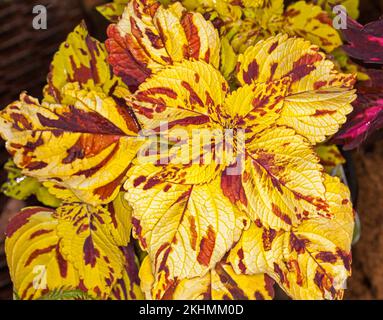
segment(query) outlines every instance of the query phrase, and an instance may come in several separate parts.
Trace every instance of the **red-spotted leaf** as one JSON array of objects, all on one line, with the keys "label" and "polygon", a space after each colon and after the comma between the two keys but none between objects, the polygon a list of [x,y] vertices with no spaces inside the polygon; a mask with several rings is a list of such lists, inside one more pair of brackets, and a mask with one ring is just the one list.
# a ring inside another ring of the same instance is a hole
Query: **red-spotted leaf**
[{"label": "red-spotted leaf", "polygon": [[140,287],[140,280],[138,275],[139,269],[139,262],[134,249],[134,244],[132,241],[126,246],[120,247],[124,257],[124,267],[122,271],[122,278],[118,279],[115,285],[112,290],[111,294],[111,298],[117,300],[142,300],[144,297]]},{"label": "red-spotted leaf", "polygon": [[265,272],[275,280],[283,289],[289,295],[295,299],[337,299],[342,298],[346,282],[351,272],[351,236],[354,225],[353,209],[350,200],[350,195],[347,187],[340,183],[339,179],[325,175],[326,199],[329,205],[329,216],[317,215],[309,219],[304,219],[300,225],[287,231],[264,227],[262,221],[255,221],[248,230],[244,231],[240,240],[230,253],[229,260],[236,272],[247,274],[257,274]]},{"label": "red-spotted leaf", "polygon": [[109,61],[116,75],[122,78],[125,83],[134,90],[141,83],[149,76],[165,66],[184,59],[201,59],[218,67],[220,47],[218,33],[211,23],[205,20],[201,14],[189,12],[178,2],[168,7],[163,6],[156,0],[132,0],[126,7],[121,19],[117,24],[110,25],[108,29],[108,39],[105,44],[109,53]]},{"label": "red-spotted leaf", "polygon": [[107,53],[105,45],[90,36],[85,23],[81,23],[70,33],[65,41],[61,44],[59,49],[55,55],[50,66],[50,71],[47,78],[48,83],[44,89],[44,101],[52,103],[61,103],[63,99],[61,89],[68,83],[78,83],[80,88],[88,90],[99,88],[106,94],[114,98],[118,103],[122,103],[120,98],[128,94],[129,91],[119,78],[114,76],[111,68],[107,61]]},{"label": "red-spotted leaf", "polygon": [[[177,281],[165,291],[161,299],[166,300],[170,299],[177,300],[198,300],[202,299],[207,300],[271,300],[274,296],[274,282],[268,275],[261,273],[254,275],[237,274],[229,264],[223,259],[209,272],[205,276],[186,279]],[[140,275],[141,285],[147,299],[152,299],[156,297],[157,291],[159,286],[155,287],[154,278],[152,271],[151,262],[148,255],[142,263],[139,274]]]},{"label": "red-spotted leaf", "polygon": [[5,248],[10,275],[13,282],[14,290],[21,299],[36,299],[50,290],[60,288],[64,286],[75,287],[80,287],[80,281],[78,273],[72,264],[63,255],[60,239],[57,234],[58,220],[54,218],[55,210],[38,207],[31,207],[24,209],[11,220],[6,231],[6,237]]},{"label": "red-spotted leaf", "polygon": [[7,150],[11,153],[17,166],[23,169],[24,174],[37,178],[41,181],[53,181],[65,188],[69,189],[81,200],[93,205],[110,202],[118,193],[118,188],[124,180],[126,171],[130,161],[135,157],[138,148],[141,144],[137,138],[138,128],[127,110],[116,104],[114,99],[105,95],[102,91],[91,91],[81,90],[74,84],[69,84],[61,91],[66,94],[62,104],[39,103],[39,101],[25,94],[20,95],[20,100],[13,103],[0,112],[0,134],[6,141]]},{"label": "red-spotted leaf", "polygon": [[[38,207],[26,208],[10,221],[6,234],[6,251],[8,264],[16,292],[23,299],[36,299],[47,293],[64,287],[68,287],[81,290],[98,299],[106,299],[111,296],[116,299],[139,299],[142,295],[139,290],[138,271],[132,244],[129,244],[131,230],[130,225],[130,209],[123,198],[119,198],[107,206],[100,206],[94,207],[79,203],[64,204],[55,210]],[[121,202],[125,202],[125,208],[121,207]]]}]

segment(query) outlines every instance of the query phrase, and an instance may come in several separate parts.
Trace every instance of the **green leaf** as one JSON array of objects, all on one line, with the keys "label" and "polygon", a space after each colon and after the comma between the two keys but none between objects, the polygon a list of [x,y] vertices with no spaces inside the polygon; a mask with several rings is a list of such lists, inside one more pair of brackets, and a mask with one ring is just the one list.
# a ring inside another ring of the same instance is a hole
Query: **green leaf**
[{"label": "green leaf", "polygon": [[38,200],[42,203],[47,206],[54,207],[58,207],[61,202],[54,196],[48,192],[48,189],[43,186],[37,179],[23,175],[21,171],[14,163],[10,158],[5,165],[4,168],[8,173],[8,177],[6,182],[1,186],[1,191],[7,196],[19,200],[25,200],[34,194]]},{"label": "green leaf", "polygon": [[42,296],[38,299],[36,300],[94,300],[94,298],[86,293],[78,289],[75,289],[64,287],[63,288],[55,289]]}]

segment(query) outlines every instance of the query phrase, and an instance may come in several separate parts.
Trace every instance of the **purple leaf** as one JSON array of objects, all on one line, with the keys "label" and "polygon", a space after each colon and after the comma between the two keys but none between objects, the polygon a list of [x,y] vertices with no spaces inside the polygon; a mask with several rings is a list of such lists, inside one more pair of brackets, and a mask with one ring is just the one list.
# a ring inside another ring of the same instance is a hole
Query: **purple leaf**
[{"label": "purple leaf", "polygon": [[353,58],[361,60],[366,63],[370,63],[383,64],[383,19],[378,20],[367,24],[364,26],[360,24],[356,21],[349,17],[348,16],[347,29],[343,30],[343,34],[345,41],[349,43],[343,46],[344,50]]},{"label": "purple leaf", "polygon": [[370,77],[370,80],[358,83],[357,88],[357,92],[358,96],[357,100],[353,103],[354,109],[347,122],[341,130],[336,136],[334,142],[339,143],[344,145],[344,149],[348,150],[353,149],[359,146],[378,130],[383,128],[383,70],[372,69],[367,72]]}]

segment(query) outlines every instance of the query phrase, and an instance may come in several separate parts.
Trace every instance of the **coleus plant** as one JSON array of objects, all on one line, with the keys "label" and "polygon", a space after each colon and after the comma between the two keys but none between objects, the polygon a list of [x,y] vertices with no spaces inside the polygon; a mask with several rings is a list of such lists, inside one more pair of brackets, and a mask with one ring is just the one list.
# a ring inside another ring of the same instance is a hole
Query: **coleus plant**
[{"label": "coleus plant", "polygon": [[[272,299],[274,281],[291,297],[297,299],[337,299],[342,297],[347,279],[351,272],[351,245],[354,217],[348,189],[338,178],[327,174],[315,149],[338,131],[352,110],[355,76],[341,73],[319,48],[305,39],[278,34],[260,41],[239,54],[232,75],[225,78],[221,48],[223,37],[210,21],[197,12],[189,11],[178,2],[166,6],[152,0],[133,0],[128,2],[119,21],[108,28],[108,39],[105,46],[89,36],[84,24],[77,27],[55,55],[42,102],[24,93],[0,113],[0,132],[15,163],[25,176],[37,179],[48,192],[59,199],[60,205],[55,209],[39,207],[26,208],[10,221],[6,234],[7,259],[16,294],[20,299],[34,299],[81,291],[95,299]],[[44,270],[41,281],[36,281],[36,270]],[[256,1],[256,8],[262,7],[264,1]]]},{"label": "coleus plant", "polygon": [[[282,30],[290,35],[303,37],[327,52],[331,52],[342,44],[339,32],[332,27],[331,8],[335,1],[315,1],[311,2],[299,1],[285,7],[283,0],[236,1],[224,0],[220,1],[204,0],[191,0],[175,1],[167,0],[166,3],[175,2],[181,2],[187,9],[200,12],[204,17],[212,22],[219,32],[221,40],[221,70],[226,78],[233,72],[237,61],[238,53],[242,53],[250,46],[260,40],[277,34]],[[113,22],[117,22],[129,0],[114,0],[114,2],[98,7],[99,11],[108,19]],[[358,0],[339,1],[335,3],[345,6],[353,16],[358,16]]]}]

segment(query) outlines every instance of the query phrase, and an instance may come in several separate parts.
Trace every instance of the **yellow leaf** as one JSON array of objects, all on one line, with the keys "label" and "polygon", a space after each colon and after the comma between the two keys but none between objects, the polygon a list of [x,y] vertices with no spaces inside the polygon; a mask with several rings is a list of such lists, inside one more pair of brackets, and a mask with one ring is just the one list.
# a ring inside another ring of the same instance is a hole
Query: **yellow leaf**
[{"label": "yellow leaf", "polygon": [[121,19],[117,24],[110,25],[108,29],[108,38],[106,45],[110,55],[109,61],[113,68],[115,74],[123,79],[126,84],[134,89],[154,72],[161,70],[165,66],[186,59],[200,59],[219,67],[220,47],[219,36],[213,25],[205,20],[201,14],[189,12],[178,2],[166,8],[156,1],[151,0],[146,2],[135,0],[131,0],[125,10]]},{"label": "yellow leaf", "polygon": [[[195,125],[202,128],[211,127],[214,120],[216,121],[225,97],[229,89],[228,85],[226,81],[216,68],[202,61],[185,61],[174,65],[162,70],[143,83],[135,94],[128,98],[130,104],[133,108],[140,123],[144,129],[149,129],[156,132],[160,130],[160,124],[168,122],[166,126],[170,129],[187,125]],[[162,129],[161,133],[166,133],[166,130]]]},{"label": "yellow leaf", "polygon": [[[132,244],[128,244],[130,236],[130,228],[125,229],[128,217],[121,215],[116,215],[116,210],[109,204],[108,209],[104,207],[93,207],[79,203],[65,204],[54,210],[37,207],[27,208],[17,215],[10,223],[7,230],[6,249],[8,263],[16,290],[22,299],[36,299],[46,292],[65,287],[76,288],[88,293],[96,298],[107,299],[113,290],[113,294],[117,297],[123,294],[124,298],[133,298],[135,292],[139,295],[137,276],[134,272],[135,263]],[[129,293],[120,292],[116,287],[123,283],[131,285]]]},{"label": "yellow leaf", "polygon": [[[118,245],[123,247],[127,246],[130,240],[131,228],[132,209],[124,198],[124,193],[120,191],[113,201],[106,204],[106,207],[111,217],[112,224],[114,228],[110,230],[115,241]],[[79,198],[74,195],[71,191],[53,182],[48,181],[43,183],[43,184],[48,190],[51,194],[62,200],[62,202],[66,204],[77,203],[81,202]]]},{"label": "yellow leaf", "polygon": [[[93,207],[83,204],[69,204],[59,207],[56,211],[56,215],[59,222],[57,228],[57,233],[61,241],[61,245],[63,255],[68,261],[74,265],[82,281],[81,284],[85,290],[91,291],[101,298],[107,298],[110,294],[113,287],[117,280],[122,277],[122,273],[124,265],[124,255],[120,248],[122,244],[119,240],[122,238],[129,238],[130,232],[121,228],[118,231],[116,224],[124,223],[112,212],[103,207]],[[121,234],[118,238],[114,236],[117,232],[126,234]]]},{"label": "yellow leaf", "polygon": [[252,136],[273,125],[279,119],[284,103],[283,99],[290,85],[290,78],[283,78],[283,79],[275,81],[247,84],[239,88],[226,97],[224,105],[223,113],[227,113],[226,117],[230,120],[232,127],[241,128],[248,132],[246,141],[249,142]]},{"label": "yellow leaf", "polygon": [[260,222],[252,224],[248,230],[244,231],[242,237],[230,254],[229,259],[235,271],[239,273],[251,274],[268,273],[293,299],[337,299],[342,298],[346,281],[351,271],[351,255],[350,251],[354,224],[353,211],[348,190],[338,179],[325,175],[326,197],[329,207],[329,214],[325,216],[318,214],[310,219],[305,220],[298,226],[293,228],[289,231],[285,231],[264,227]]},{"label": "yellow leaf", "polygon": [[81,200],[90,204],[107,203],[117,195],[119,186],[123,183],[128,165],[135,155],[141,142],[136,139],[138,128],[128,111],[116,104],[114,99],[99,91],[93,91],[79,90],[76,84],[68,84],[62,91],[64,104],[56,104],[40,103],[35,99],[25,94],[21,94],[20,100],[11,104],[0,113],[1,135],[7,141],[6,146],[8,150],[12,155],[17,166],[23,169],[24,174],[37,178],[41,181],[49,180],[70,190]]},{"label": "yellow leaf", "polygon": [[319,160],[307,141],[290,129],[282,127],[274,127],[260,133],[253,141],[247,145],[247,158],[244,172],[242,176],[242,183],[247,198],[246,205],[252,220],[260,219],[264,225],[278,230],[282,228],[287,230],[301,222],[317,212],[327,212],[327,204],[324,198],[324,188],[322,178],[322,167],[319,163]]},{"label": "yellow leaf", "polygon": [[234,70],[237,62],[237,56],[232,46],[229,42],[229,41],[226,37],[222,37],[224,38],[221,38],[221,65],[220,69],[223,76],[227,79],[228,79]]},{"label": "yellow leaf", "polygon": [[[224,37],[228,38],[231,46],[235,53],[238,54],[245,52],[248,47],[255,45],[259,41],[263,39],[267,38],[273,35],[271,30],[263,28],[253,19],[247,18],[243,20],[240,20],[234,24],[227,27],[225,31],[223,31]],[[221,64],[223,65],[224,61],[222,60]]]},{"label": "yellow leaf", "polygon": [[142,248],[148,251],[155,275],[156,297],[161,297],[167,289],[175,281],[191,277],[202,276],[221,259],[238,238],[247,220],[222,193],[219,178],[207,184],[197,185],[175,184],[159,180],[155,175],[158,170],[151,164],[145,165],[136,165],[128,172],[129,178],[124,186],[127,191],[125,197],[133,208],[133,219],[134,233],[139,240]]},{"label": "yellow leaf", "polygon": [[19,168],[17,168],[13,161],[9,159],[4,166],[4,169],[8,172],[7,181],[1,186],[1,190],[6,196],[11,197],[15,199],[21,200],[25,200],[32,195],[36,196],[37,200],[47,206],[53,207],[57,207],[60,205],[61,201],[56,197],[43,185],[36,179],[31,177],[24,176]]},{"label": "yellow leaf", "polygon": [[121,15],[122,15],[123,11],[127,4],[128,4],[129,0],[113,0],[113,2],[102,5],[96,7],[97,11],[101,14],[108,20],[112,22],[117,22]]},{"label": "yellow leaf", "polygon": [[355,91],[346,88],[332,87],[327,88],[322,88],[315,91],[307,92],[287,97],[285,101],[284,108],[278,123],[283,125],[287,125],[293,128],[299,133],[306,137],[312,144],[323,142],[326,138],[336,133],[347,120],[347,116],[353,109],[351,103],[356,99]]},{"label": "yellow leaf", "polygon": [[70,203],[81,202],[79,198],[71,191],[60,185],[54,182],[50,181],[46,181],[42,183],[47,190],[58,199],[62,200],[62,202],[66,203]]},{"label": "yellow leaf", "polygon": [[264,0],[241,0],[241,4],[242,3],[244,7],[253,7],[258,8],[256,7],[261,7],[267,4],[270,1]]},{"label": "yellow leaf", "polygon": [[359,0],[314,0],[314,3],[318,4],[328,12],[331,14],[333,13],[333,9],[332,11],[333,6],[337,5],[341,5],[346,8],[346,11],[349,16],[354,19],[357,19],[359,15]]},{"label": "yellow leaf", "polygon": [[326,137],[335,134],[346,120],[346,115],[352,111],[351,102],[357,97],[351,89],[356,77],[352,75],[342,74],[336,71],[332,62],[325,59],[324,54],[318,52],[319,48],[302,39],[289,38],[283,34],[267,39],[248,49],[238,60],[238,80],[243,84],[250,84],[255,81],[260,82],[289,78],[291,82],[286,94],[279,124],[289,126],[308,139],[314,144],[325,141]]},{"label": "yellow leaf", "polygon": [[[130,238],[132,226],[131,219],[132,221],[132,208],[127,202],[124,197],[124,192],[120,192],[114,200],[106,205],[106,207],[110,215],[111,219],[111,223],[113,227],[111,230],[112,236],[117,245],[122,247],[126,247],[130,241]],[[129,248],[129,250],[133,250],[133,248]]]},{"label": "yellow leaf", "polygon": [[112,290],[111,295],[111,299],[116,300],[144,300],[144,295],[140,287],[139,270],[139,262],[134,251],[134,246],[132,241],[126,246],[121,248],[125,258],[124,263],[124,267],[122,273],[122,278],[118,279]]},{"label": "yellow leaf", "polygon": [[263,28],[268,29],[273,25],[277,26],[280,22],[283,13],[284,7],[284,0],[272,0],[270,1],[263,1],[263,4],[254,9],[251,13],[251,17]]},{"label": "yellow leaf", "polygon": [[324,167],[327,173],[331,174],[336,167],[345,163],[346,163],[346,161],[341,153],[339,149],[336,145],[321,144],[317,146],[316,147],[316,152],[318,155],[320,159],[321,163]]},{"label": "yellow leaf", "polygon": [[[149,147],[156,142],[157,135],[166,137],[169,141],[164,143],[166,153],[160,149],[164,169],[160,176],[170,182],[193,184],[205,183],[212,180],[223,170],[223,166],[232,162],[229,150],[230,146],[224,150],[224,133],[221,126],[217,122],[223,108],[224,98],[229,89],[226,81],[214,67],[202,61],[185,61],[181,64],[178,63],[159,72],[143,83],[135,94],[128,99],[141,125],[149,138]],[[143,146],[140,153],[145,154]]]},{"label": "yellow leaf", "polygon": [[229,264],[220,262],[211,272],[211,300],[271,300],[274,296],[273,286],[274,282],[270,277],[265,274],[248,275],[236,274],[233,269]]},{"label": "yellow leaf", "polygon": [[336,48],[342,46],[342,41],[338,32],[333,26],[333,20],[327,13],[321,9],[321,7],[306,3],[305,1],[300,1],[288,6],[284,14],[284,22],[283,27],[285,31],[291,35],[296,35],[308,40],[321,48],[327,52],[331,52]]},{"label": "yellow leaf", "polygon": [[89,35],[85,23],[81,23],[68,36],[65,42],[62,43],[52,62],[48,76],[48,83],[44,90],[44,101],[51,103],[62,103],[62,88],[68,83],[77,82],[81,88],[91,90],[99,88],[106,94],[114,98],[119,98],[130,93],[119,78],[115,77],[107,61],[107,52],[104,45]]},{"label": "yellow leaf", "polygon": [[146,256],[142,262],[139,270],[139,274],[141,289],[144,294],[146,300],[150,300],[152,299],[151,295],[151,291],[155,278],[153,275],[151,266],[151,262],[148,256]]},{"label": "yellow leaf", "polygon": [[[32,176],[43,182],[52,182],[55,195],[61,199],[79,199],[93,205],[110,202],[118,194],[118,189],[125,177],[125,173],[130,161],[135,155],[140,144],[135,138],[139,129],[130,109],[122,98],[128,95],[129,91],[120,79],[114,76],[107,61],[107,53],[103,45],[89,36],[85,24],[82,23],[70,34],[54,57],[48,77],[48,84],[44,90],[44,100],[42,104],[24,93],[20,95],[20,100],[13,103],[0,113],[0,134],[7,142],[7,149],[13,155],[16,165],[22,169],[25,175]],[[58,188],[69,189],[61,195]]]},{"label": "yellow leaf", "polygon": [[60,239],[57,234],[58,220],[54,218],[54,210],[38,207],[32,207],[23,209],[16,217],[11,220],[7,228],[5,248],[9,270],[15,291],[21,299],[37,299],[49,290],[60,288],[64,286],[75,287],[79,286],[79,276],[73,264],[66,259],[63,255]]},{"label": "yellow leaf", "polygon": [[[229,23],[240,19],[242,15],[242,11],[241,4],[234,4],[229,0],[222,0],[218,1],[212,0],[181,0],[182,4],[190,11],[196,11],[201,13],[205,15],[211,15],[210,20],[213,20],[217,18],[224,21],[225,23]],[[173,3],[176,0],[172,0]]]},{"label": "yellow leaf", "polygon": [[[222,261],[217,264],[211,271],[204,276],[176,281],[164,294],[162,299],[183,300],[266,300],[273,299],[274,293],[273,287],[274,282],[271,278],[264,274],[250,275],[240,275],[236,274],[230,265]],[[146,299],[154,300],[153,291],[154,278],[152,274],[150,259],[146,257],[141,266],[140,271],[141,286],[146,295]]]}]

